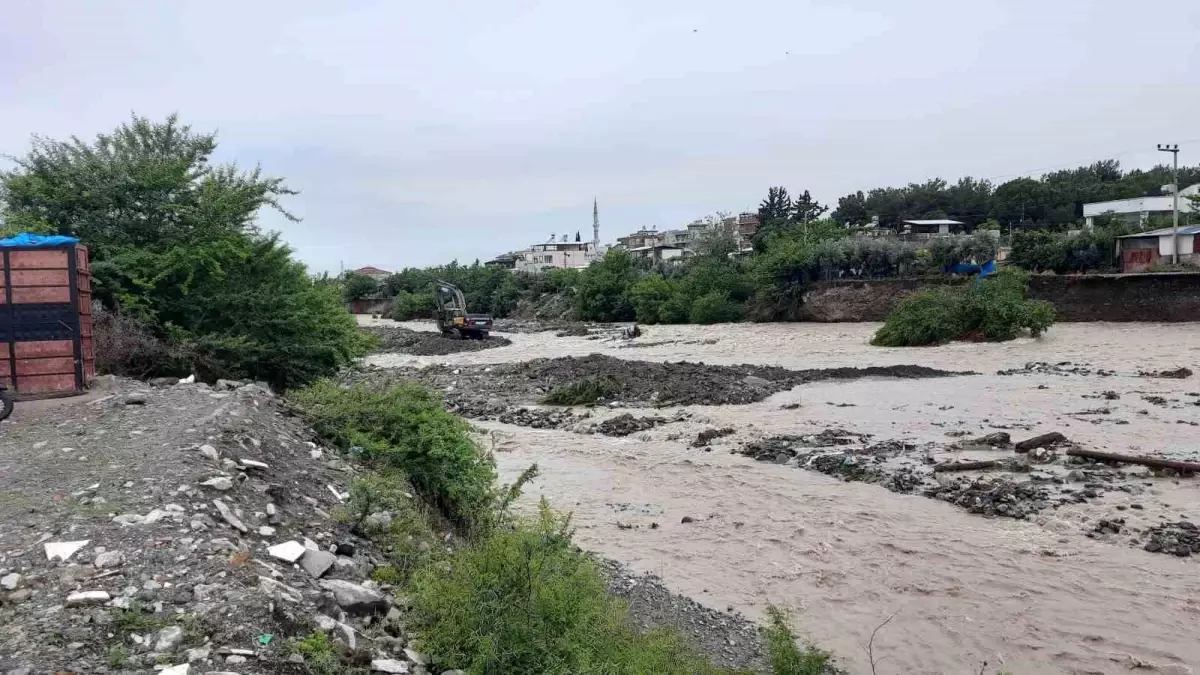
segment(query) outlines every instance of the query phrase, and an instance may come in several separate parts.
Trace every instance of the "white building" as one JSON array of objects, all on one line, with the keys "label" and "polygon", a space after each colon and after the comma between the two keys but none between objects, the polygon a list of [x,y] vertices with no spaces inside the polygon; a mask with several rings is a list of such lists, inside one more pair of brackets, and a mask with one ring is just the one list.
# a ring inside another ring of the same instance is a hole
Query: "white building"
[{"label": "white building", "polygon": [[[1161,196],[1142,197],[1083,204],[1083,214],[1088,230],[1094,226],[1094,217],[1109,214],[1123,216],[1140,224],[1145,224],[1151,215],[1170,215],[1174,208],[1174,197],[1170,194]],[[1193,213],[1193,206],[1190,197],[1200,195],[1200,184],[1194,184],[1180,191],[1178,200],[1180,213]],[[1164,186],[1164,191],[1170,191],[1174,186]]]},{"label": "white building", "polygon": [[[513,260],[512,269],[519,272],[539,272],[549,269],[582,269],[603,256],[607,249],[599,244],[598,204],[594,199],[593,210],[593,237],[591,241],[582,241],[578,231],[573,242],[565,233],[558,241],[553,234],[547,242],[534,245],[525,250],[508,254]],[[500,264],[503,256],[492,262]]]}]

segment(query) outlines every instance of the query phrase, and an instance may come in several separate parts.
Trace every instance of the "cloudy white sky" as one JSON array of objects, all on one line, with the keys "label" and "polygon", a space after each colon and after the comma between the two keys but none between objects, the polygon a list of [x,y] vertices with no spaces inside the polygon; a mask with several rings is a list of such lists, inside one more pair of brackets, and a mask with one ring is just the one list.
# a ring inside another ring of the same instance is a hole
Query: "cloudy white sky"
[{"label": "cloudy white sky", "polygon": [[1156,163],[1155,142],[1182,143],[1181,162],[1200,161],[1200,9],[1193,0],[1132,3],[1125,0],[604,0],[276,1],[3,0],[0,4],[0,153],[23,153],[31,134],[88,136],[114,127],[133,113],[157,118],[176,111],[195,128],[219,131],[221,158],[283,176],[302,193],[286,204],[304,219],[298,225],[264,216],[316,271],[370,264],[387,268],[481,258],[590,227],[592,196],[599,198],[603,240],[644,225],[675,226],[717,210],[751,210],[773,183],[810,191],[826,203],[854,190],[964,174],[997,179],[1116,156],[1127,167]]}]

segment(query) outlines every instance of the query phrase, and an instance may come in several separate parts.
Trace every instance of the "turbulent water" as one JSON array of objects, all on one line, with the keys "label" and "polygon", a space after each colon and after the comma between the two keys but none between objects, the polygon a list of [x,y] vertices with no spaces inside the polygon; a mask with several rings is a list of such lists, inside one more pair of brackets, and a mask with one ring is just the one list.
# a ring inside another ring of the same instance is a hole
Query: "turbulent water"
[{"label": "turbulent water", "polygon": [[[796,610],[801,633],[836,654],[851,672],[872,672],[865,650],[876,626],[896,615],[874,638],[877,673],[969,673],[1007,671],[1019,673],[1189,672],[1200,667],[1200,560],[1155,554],[1082,536],[1083,524],[1136,499],[1146,510],[1121,512],[1132,524],[1149,525],[1163,518],[1200,520],[1200,479],[1158,480],[1137,498],[1119,491],[1027,521],[976,516],[949,504],[750,459],[727,452],[745,439],[839,427],[888,439],[947,443],[949,434],[979,434],[1007,428],[1016,437],[1057,430],[1090,449],[1137,454],[1151,451],[1195,458],[1200,452],[1200,397],[1200,379],[1141,378],[1137,373],[1187,367],[1200,372],[1200,324],[1092,324],[1059,324],[1040,340],[889,350],[867,346],[874,324],[794,324],[651,327],[634,342],[536,334],[511,335],[512,346],[443,357],[376,355],[370,361],[381,366],[439,363],[486,364],[598,352],[625,359],[773,365],[794,368],[915,364],[979,375],[923,380],[874,379],[808,384],[750,405],[675,407],[690,418],[624,439],[482,422],[506,478],[537,461],[542,475],[527,492],[528,503],[545,495],[554,506],[574,511],[580,544],[641,571],[657,572],[671,588],[717,608],[732,607],[758,617],[768,603]],[[689,446],[699,429],[733,426],[738,433],[715,441],[710,453]],[[996,375],[999,370],[1022,369],[1029,361],[1062,364],[1056,370],[1090,372]],[[1102,404],[1111,410],[1102,419],[1078,414]],[[1121,398],[1105,401],[1100,394],[1112,391]]]}]

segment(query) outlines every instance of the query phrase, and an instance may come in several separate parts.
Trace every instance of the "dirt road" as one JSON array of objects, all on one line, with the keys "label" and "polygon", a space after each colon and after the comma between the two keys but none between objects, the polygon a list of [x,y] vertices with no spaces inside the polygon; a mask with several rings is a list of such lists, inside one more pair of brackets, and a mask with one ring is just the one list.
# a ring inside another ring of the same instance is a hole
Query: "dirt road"
[{"label": "dirt road", "polygon": [[[913,364],[980,375],[915,380],[875,379],[814,382],[751,404],[671,408],[672,423],[622,438],[483,422],[503,472],[511,476],[534,461],[543,469],[526,500],[545,496],[557,507],[574,510],[581,545],[636,568],[661,575],[669,587],[716,608],[729,606],[757,617],[769,602],[798,610],[803,633],[838,654],[851,672],[872,672],[864,650],[874,627],[896,614],[874,641],[878,673],[963,673],[1009,671],[1015,673],[1110,673],[1135,668],[1181,673],[1200,666],[1200,644],[1193,637],[1200,610],[1200,563],[1084,536],[1098,516],[1121,514],[1140,527],[1170,518],[1200,519],[1200,481],[1161,479],[1021,520],[982,517],[945,503],[742,457],[727,451],[750,439],[837,427],[916,444],[948,443],[950,437],[1010,428],[1015,436],[1058,430],[1087,448],[1137,454],[1156,450],[1178,457],[1197,457],[1199,380],[1140,377],[1137,373],[1200,365],[1197,325],[1063,324],[1042,339],[997,344],[961,344],[921,349],[879,349],[866,346],[872,325],[756,325],[651,327],[635,342],[535,334],[511,335],[511,346],[439,358],[384,354],[370,358],[378,366],[498,364],[596,352],[630,360],[769,365],[797,369]],[[707,453],[689,446],[699,429],[734,428]],[[590,412],[594,419],[625,412],[650,415],[663,411],[626,408]],[[1103,400],[1109,414],[1083,416],[1108,391],[1120,398]]]}]

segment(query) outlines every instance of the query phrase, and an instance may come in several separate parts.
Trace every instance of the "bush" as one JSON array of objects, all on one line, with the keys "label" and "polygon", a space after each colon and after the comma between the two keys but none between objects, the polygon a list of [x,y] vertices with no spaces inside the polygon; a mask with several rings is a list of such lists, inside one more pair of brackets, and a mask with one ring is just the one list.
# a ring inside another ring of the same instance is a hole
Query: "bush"
[{"label": "bush", "polygon": [[659,275],[649,275],[634,283],[630,289],[629,296],[634,308],[637,321],[650,324],[659,323],[668,323],[664,319],[663,306],[671,300],[678,292],[674,284]]},{"label": "bush", "polygon": [[962,324],[961,301],[962,290],[956,288],[938,287],[921,290],[902,299],[895,309],[887,318],[884,325],[874,335],[871,344],[878,346],[908,346],[938,344],[950,341],[964,334],[965,330]]},{"label": "bush", "polygon": [[618,384],[609,377],[599,376],[592,376],[573,382],[557,386],[550,391],[543,402],[552,405],[592,405],[603,399],[611,398],[620,390]]},{"label": "bush", "polygon": [[957,339],[1011,340],[1026,332],[1036,338],[1054,322],[1054,309],[1049,303],[1024,299],[1028,274],[1009,267],[993,277],[975,280],[961,286],[926,289],[904,298],[872,339],[872,344],[879,346],[914,346],[938,344]]},{"label": "bush", "polygon": [[156,336],[149,327],[131,316],[116,313],[98,306],[93,311],[93,337],[96,371],[101,374],[111,374],[136,378],[142,378],[155,374],[181,374],[171,372],[172,352],[167,343]]},{"label": "bush", "polygon": [[413,293],[406,291],[400,291],[393,300],[393,306],[390,318],[399,321],[433,318],[436,305],[433,291],[428,291],[420,293]]},{"label": "bush", "polygon": [[573,675],[577,673],[694,675],[721,672],[691,651],[677,633],[659,630],[640,635],[630,626],[624,604],[608,595],[604,577],[592,560],[572,544],[569,518],[556,516],[543,501],[539,520],[496,533],[455,553],[445,565],[434,565],[419,571],[409,589],[414,627],[421,633],[420,649],[436,657],[441,665],[474,673],[536,673],[550,675]]},{"label": "bush", "polygon": [[604,258],[594,263],[580,273],[576,291],[576,305],[580,319],[609,322],[634,320],[635,310],[628,296],[628,291],[637,278],[637,269],[632,257],[626,252],[619,250],[610,250]]},{"label": "bush", "polygon": [[708,324],[734,322],[742,319],[743,311],[741,306],[731,301],[727,293],[717,291],[713,291],[696,299],[692,305],[689,315],[689,322],[697,324]]},{"label": "bush", "polygon": [[802,651],[796,644],[797,638],[792,632],[782,611],[775,606],[767,606],[768,623],[762,630],[768,649],[773,675],[820,675],[826,672],[830,654],[811,647]]},{"label": "bush", "polygon": [[359,446],[365,461],[403,472],[417,492],[453,523],[468,532],[484,531],[491,526],[499,495],[495,486],[496,476],[493,460],[471,438],[469,425],[463,420],[445,411],[439,398],[420,385],[404,384],[381,391],[372,391],[360,386],[344,389],[328,381],[322,381],[293,394],[292,399],[303,411],[317,433],[345,450]]}]

